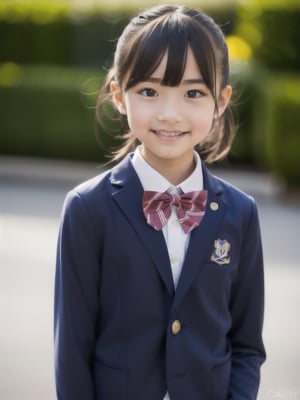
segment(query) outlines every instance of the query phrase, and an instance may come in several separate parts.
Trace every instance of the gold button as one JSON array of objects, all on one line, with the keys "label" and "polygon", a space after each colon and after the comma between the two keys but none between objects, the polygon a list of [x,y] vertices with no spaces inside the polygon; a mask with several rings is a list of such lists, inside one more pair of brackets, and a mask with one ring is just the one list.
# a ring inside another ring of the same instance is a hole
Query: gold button
[{"label": "gold button", "polygon": [[211,202],[210,205],[211,210],[213,211],[217,211],[219,208],[219,204],[216,202]]},{"label": "gold button", "polygon": [[180,332],[181,328],[181,322],[178,320],[174,320],[172,324],[172,328],[171,328],[173,335],[177,335]]}]

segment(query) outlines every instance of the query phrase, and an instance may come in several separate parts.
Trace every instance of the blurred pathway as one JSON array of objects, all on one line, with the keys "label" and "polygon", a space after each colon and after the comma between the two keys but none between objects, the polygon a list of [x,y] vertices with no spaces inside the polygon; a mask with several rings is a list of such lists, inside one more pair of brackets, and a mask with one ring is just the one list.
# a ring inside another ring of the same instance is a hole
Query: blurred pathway
[{"label": "blurred pathway", "polygon": [[[101,169],[95,165],[4,158],[0,158],[0,353],[0,400],[54,400],[52,323],[53,311],[53,288],[56,241],[62,203],[67,191],[80,182],[99,173]],[[226,179],[254,196],[258,202],[264,246],[266,285],[266,311],[264,335],[268,355],[268,359],[262,370],[262,381],[259,399],[300,399],[299,369],[300,365],[300,320],[299,316],[300,298],[300,266],[298,249],[300,248],[300,201],[294,200],[284,204],[279,195],[281,189],[268,175],[222,171],[218,171],[218,175]]]}]

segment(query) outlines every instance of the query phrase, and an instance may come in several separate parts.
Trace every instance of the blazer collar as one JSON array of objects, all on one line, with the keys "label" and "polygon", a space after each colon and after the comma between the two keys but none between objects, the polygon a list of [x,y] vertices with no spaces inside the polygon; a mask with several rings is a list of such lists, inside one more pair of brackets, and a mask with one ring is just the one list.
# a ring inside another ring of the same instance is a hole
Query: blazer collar
[{"label": "blazer collar", "polygon": [[[142,189],[142,186],[139,181],[139,179],[131,163],[131,155],[129,154],[118,164],[112,169],[111,174],[111,184],[119,186],[124,186],[128,183],[137,179]],[[222,194],[223,190],[223,185],[209,172],[204,163],[202,163],[203,179],[204,189],[211,191],[218,195]]]},{"label": "blazer collar", "polygon": [[[152,260],[158,271],[168,291],[170,297],[174,297],[174,286],[168,252],[163,235],[161,231],[157,232],[145,222],[145,218],[142,209],[143,188],[130,160],[130,154],[116,166],[111,171],[112,196],[122,211],[142,242],[149,256]],[[184,297],[194,280],[202,265],[209,257],[209,252],[212,251],[212,244],[216,237],[220,225],[224,217],[227,207],[227,203],[223,196],[224,186],[207,169],[202,163],[204,189],[208,190],[208,197],[206,213],[199,227],[192,230],[188,249],[176,291],[173,304],[173,310]]]},{"label": "blazer collar", "polygon": [[150,258],[156,267],[164,283],[171,298],[174,298],[174,287],[169,258],[168,252],[162,231],[157,232],[150,226],[146,223],[142,208],[142,202],[144,190],[140,181],[131,163],[129,155],[115,167],[112,169],[110,181],[113,186],[112,196],[127,219],[129,224],[133,227],[144,246]]},{"label": "blazer collar", "polygon": [[200,225],[192,231],[188,248],[176,291],[172,309],[173,311],[183,299],[202,267],[203,264],[209,260],[213,245],[214,240],[217,238],[218,231],[227,210],[227,202],[223,192],[224,192],[224,185],[208,171],[204,164],[202,164],[204,189],[208,190],[208,196],[205,216],[203,218]]}]

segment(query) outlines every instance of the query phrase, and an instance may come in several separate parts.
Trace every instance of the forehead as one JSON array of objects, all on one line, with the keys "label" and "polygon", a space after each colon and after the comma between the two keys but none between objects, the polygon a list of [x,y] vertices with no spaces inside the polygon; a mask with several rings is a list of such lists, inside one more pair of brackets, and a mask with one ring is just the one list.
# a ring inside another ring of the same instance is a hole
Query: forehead
[{"label": "forehead", "polygon": [[[189,47],[187,51],[186,60],[184,68],[184,72],[182,78],[182,80],[193,79],[198,79],[202,77],[202,75],[191,48]],[[152,74],[151,77],[157,78],[163,81],[167,73],[168,59],[169,55],[167,50],[164,54],[160,63],[156,69]]]}]

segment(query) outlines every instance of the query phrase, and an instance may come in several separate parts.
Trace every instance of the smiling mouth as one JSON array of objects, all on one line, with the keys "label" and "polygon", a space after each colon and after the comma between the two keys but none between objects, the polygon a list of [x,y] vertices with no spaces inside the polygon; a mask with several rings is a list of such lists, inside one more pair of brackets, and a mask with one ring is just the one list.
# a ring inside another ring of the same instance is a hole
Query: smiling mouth
[{"label": "smiling mouth", "polygon": [[174,131],[156,130],[151,130],[154,134],[165,137],[178,137],[183,135],[189,132],[185,131]]}]

